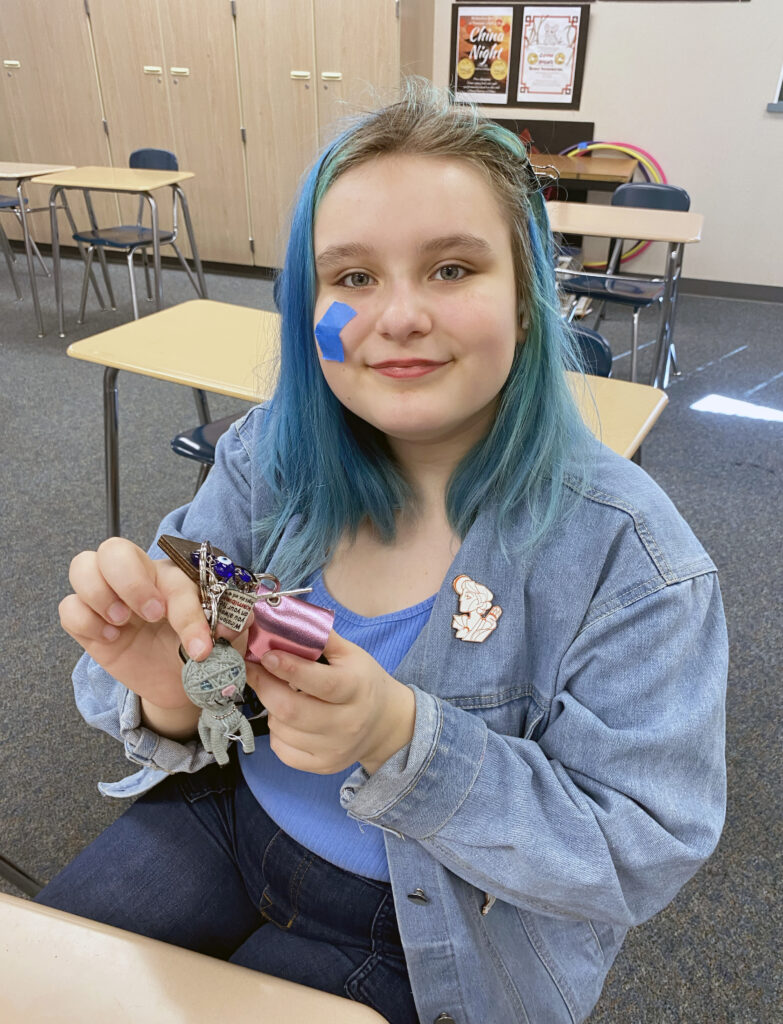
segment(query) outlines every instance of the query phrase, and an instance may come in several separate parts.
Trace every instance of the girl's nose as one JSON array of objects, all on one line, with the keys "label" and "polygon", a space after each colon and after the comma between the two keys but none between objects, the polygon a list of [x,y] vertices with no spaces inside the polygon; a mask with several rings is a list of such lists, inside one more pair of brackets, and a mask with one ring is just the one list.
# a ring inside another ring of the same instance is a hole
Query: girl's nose
[{"label": "girl's nose", "polygon": [[402,343],[428,334],[432,328],[431,316],[424,298],[416,287],[400,283],[391,286],[379,298],[381,305],[375,327],[381,336]]}]

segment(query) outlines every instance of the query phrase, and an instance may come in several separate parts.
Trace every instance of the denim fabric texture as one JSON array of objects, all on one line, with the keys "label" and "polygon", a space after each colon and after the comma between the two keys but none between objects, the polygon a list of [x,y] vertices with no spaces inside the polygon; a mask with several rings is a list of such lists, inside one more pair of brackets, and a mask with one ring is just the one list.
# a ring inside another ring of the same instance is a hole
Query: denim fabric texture
[{"label": "denim fabric texture", "polygon": [[389,884],[365,879],[337,868],[295,842],[268,817],[245,784],[234,757],[225,769],[213,763],[195,774],[178,773],[143,796],[41,891],[35,902],[151,937],[370,1005],[394,1024],[418,1024]]},{"label": "denim fabric texture", "polygon": [[[725,814],[724,706],[728,656],[725,623],[715,567],[666,495],[640,468],[596,442],[591,486],[579,494],[573,514],[526,559],[503,557],[489,507],[476,518],[444,580],[428,622],[394,674],[417,698],[413,740],[371,776],[358,768],[343,785],[340,803],[356,819],[383,829],[398,922],[419,1018],[429,1023],[445,1012],[458,1024],[515,1021],[537,1024],[575,1024],[588,1017],[626,932],[663,908],[713,851]],[[264,409],[257,407],[220,439],[215,467],[193,502],[166,517],[159,532],[210,540],[243,564],[257,568],[262,539],[251,527],[269,500],[264,482],[255,470],[253,454],[264,441]],[[181,745],[140,727],[139,701],[85,656],[74,671],[76,702],[87,721],[119,738],[142,772],[102,791],[119,795],[143,792],[170,772],[195,772],[210,759],[196,741]],[[490,588],[503,614],[483,644],[456,640],[451,617],[459,610],[452,580],[463,573]],[[505,539],[511,548],[527,534],[529,512],[520,510]],[[294,517],[279,543],[298,527]]]}]

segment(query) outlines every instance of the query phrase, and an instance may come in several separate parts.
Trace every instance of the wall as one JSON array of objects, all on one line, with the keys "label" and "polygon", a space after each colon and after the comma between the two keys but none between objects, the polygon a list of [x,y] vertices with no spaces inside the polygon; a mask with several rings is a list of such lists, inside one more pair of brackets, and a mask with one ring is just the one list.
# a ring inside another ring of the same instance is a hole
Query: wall
[{"label": "wall", "polygon": [[[684,186],[691,194],[692,209],[706,216],[702,243],[688,247],[684,267],[685,278],[783,287],[783,115],[767,113],[783,63],[783,1],[751,0],[750,4],[701,2],[592,3],[581,108],[572,112],[496,106],[481,108],[491,116],[594,121],[596,138],[633,143],[654,154],[672,183]],[[451,0],[436,0],[433,80],[447,86],[449,70]],[[640,271],[660,269],[661,251],[657,246],[632,265]]]}]

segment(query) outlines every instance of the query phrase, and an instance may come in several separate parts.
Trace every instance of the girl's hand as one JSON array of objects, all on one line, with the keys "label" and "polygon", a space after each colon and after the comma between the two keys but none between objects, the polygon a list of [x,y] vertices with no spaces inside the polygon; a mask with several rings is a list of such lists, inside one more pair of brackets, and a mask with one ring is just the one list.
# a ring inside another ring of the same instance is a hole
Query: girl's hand
[{"label": "girl's hand", "polygon": [[296,769],[321,774],[336,773],[359,761],[370,775],[412,738],[415,721],[415,699],[411,690],[388,674],[366,651],[331,631],[324,652],[329,664],[315,662],[279,651],[271,651],[263,656],[261,665],[247,663],[248,681],[268,710],[271,748],[283,762]]},{"label": "girl's hand", "polygon": [[153,560],[140,548],[123,538],[111,538],[101,544],[97,550],[79,553],[71,563],[69,576],[74,592],[61,602],[59,608],[62,626],[92,658],[123,684],[158,708],[175,709],[191,706],[182,686],[178,647],[180,642],[191,657],[202,661],[212,648],[209,628],[200,603],[198,588],[169,559]]}]

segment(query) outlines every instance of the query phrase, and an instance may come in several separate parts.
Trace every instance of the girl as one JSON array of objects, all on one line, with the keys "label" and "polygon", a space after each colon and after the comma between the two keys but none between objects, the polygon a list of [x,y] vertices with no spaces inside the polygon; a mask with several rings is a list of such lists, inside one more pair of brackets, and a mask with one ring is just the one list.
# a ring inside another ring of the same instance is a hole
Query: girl
[{"label": "girl", "polygon": [[[115,735],[142,770],[103,792],[141,798],[42,892],[38,901],[367,1003],[394,1023],[581,1022],[593,1007],[627,930],[663,908],[715,847],[724,815],[723,701],[727,664],[725,627],[714,566],[667,498],[641,470],[594,441],[580,421],[565,379],[572,360],[555,293],[552,242],[542,199],[520,140],[472,110],[415,86],[403,101],[363,118],[323,154],[301,187],[278,293],[282,320],[281,368],[276,393],[220,439],[214,469],[194,500],[165,519],[159,533],[210,541],[246,566],[275,573],[286,587],[312,585],[312,601],[336,610],[323,665],[278,652],[248,666],[248,681],[268,710],[269,735],[221,769],[195,738],[198,712],[183,695],[178,644],[199,661],[212,645],[196,587],[169,561],[117,538],[75,558],[61,622],[86,650],[75,672],[76,700],[87,721]],[[230,638],[244,652],[245,634]]]}]

